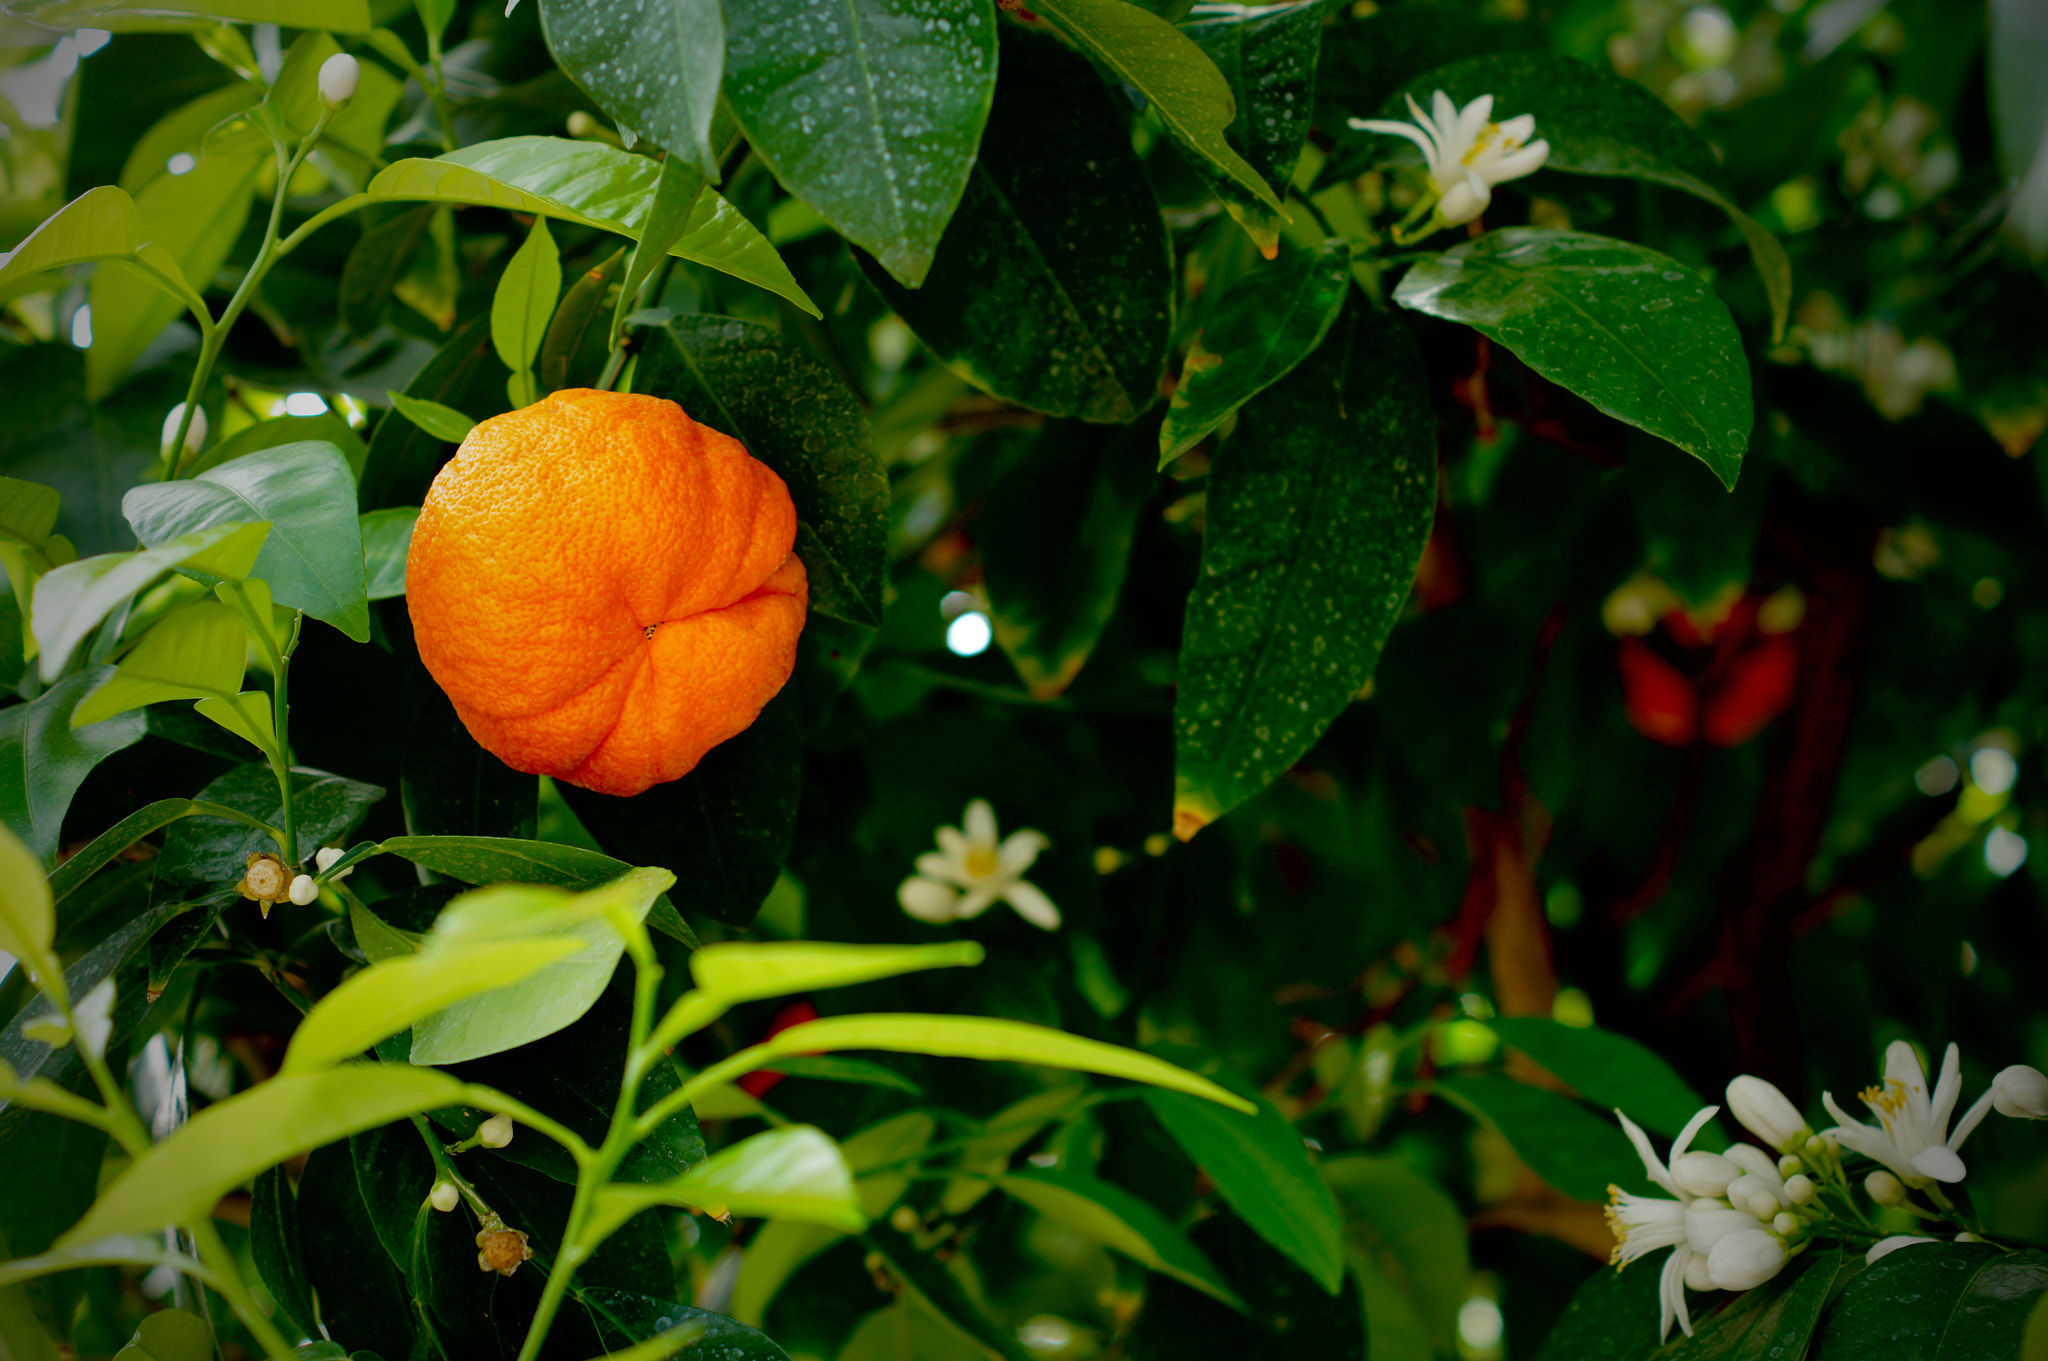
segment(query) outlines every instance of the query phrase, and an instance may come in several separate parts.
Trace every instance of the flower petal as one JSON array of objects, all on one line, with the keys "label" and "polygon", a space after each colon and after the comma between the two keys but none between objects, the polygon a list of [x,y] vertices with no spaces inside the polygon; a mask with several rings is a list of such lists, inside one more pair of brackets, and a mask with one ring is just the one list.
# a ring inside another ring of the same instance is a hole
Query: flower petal
[{"label": "flower petal", "polygon": [[1614,1113],[1644,1164],[1646,1174],[1652,1182],[1680,1196],[1681,1200],[1686,1199],[1686,1193],[1681,1193],[1664,1164],[1657,1156],[1645,1132],[1617,1108]]},{"label": "flower petal", "polygon": [[1354,129],[1404,137],[1418,145],[1432,170],[1440,163],[1441,157],[1436,143],[1422,129],[1410,124],[1385,120],[1367,120],[1352,118],[1347,123]]},{"label": "flower petal", "polygon": [[1952,1042],[1947,1048],[1942,1066],[1931,1099],[1932,1134],[1944,1134],[1960,1094],[1959,1047]]},{"label": "flower petal", "polygon": [[1040,853],[1050,845],[1050,839],[1033,828],[1014,833],[1003,841],[998,851],[998,862],[1002,875],[1010,877],[1020,875],[1032,865]]},{"label": "flower petal", "polygon": [[1490,120],[1495,96],[1486,93],[1467,104],[1458,114],[1455,130],[1455,142],[1457,159],[1462,159],[1469,154]]},{"label": "flower petal", "polygon": [[1490,202],[1490,190],[1482,179],[1465,167],[1465,179],[1445,187],[1437,211],[1447,225],[1460,225],[1479,217]]},{"label": "flower petal", "polygon": [[1992,1089],[1988,1089],[1964,1115],[1947,1139],[1947,1147],[1958,1150],[1969,1135],[1985,1117],[1992,1106],[1994,1094]]},{"label": "flower petal", "polygon": [[1685,1272],[1691,1252],[1682,1246],[1675,1249],[1662,1270],[1659,1286],[1660,1304],[1660,1342],[1668,1337],[1671,1323],[1675,1317],[1686,1335],[1691,1336],[1693,1332],[1684,1295]]},{"label": "flower petal", "polygon": [[968,920],[980,915],[997,900],[999,894],[986,888],[979,888],[964,894],[954,910],[955,920]]},{"label": "flower petal", "polygon": [[1930,1177],[1941,1182],[1959,1182],[1965,1178],[1966,1167],[1956,1152],[1945,1144],[1937,1144],[1929,1147],[1914,1155],[1910,1161],[1912,1169],[1924,1177]]},{"label": "flower petal", "polygon": [[942,924],[955,919],[959,895],[951,886],[920,876],[914,876],[903,881],[898,890],[898,903],[906,913],[917,919],[933,923]]},{"label": "flower petal", "polygon": [[1535,128],[1534,114],[1525,114],[1498,123],[1497,134],[1503,143],[1512,146],[1518,146],[1528,141]]},{"label": "flower petal", "polygon": [[976,799],[967,806],[963,820],[963,827],[969,842],[976,847],[993,848],[998,840],[998,827],[992,807],[986,800]]},{"label": "flower petal", "polygon": [[1494,185],[1532,173],[1546,162],[1550,148],[1546,140],[1540,139],[1516,151],[1502,156],[1486,167],[1485,178]]},{"label": "flower petal", "polygon": [[1061,916],[1057,908],[1046,894],[1028,881],[1018,880],[1007,888],[1004,896],[1018,915],[1035,926],[1048,931],[1057,929],[1061,923]]},{"label": "flower petal", "polygon": [[956,859],[963,859],[971,848],[967,838],[959,829],[950,825],[943,825],[936,829],[935,837],[937,844],[943,853]]},{"label": "flower petal", "polygon": [[1674,1162],[1688,1150],[1693,1139],[1705,1125],[1713,1119],[1720,1109],[1719,1105],[1711,1105],[1702,1108],[1689,1120],[1672,1146],[1671,1157]]},{"label": "flower petal", "polygon": [[929,879],[966,887],[971,881],[958,858],[934,852],[919,854],[914,863],[919,874]]}]

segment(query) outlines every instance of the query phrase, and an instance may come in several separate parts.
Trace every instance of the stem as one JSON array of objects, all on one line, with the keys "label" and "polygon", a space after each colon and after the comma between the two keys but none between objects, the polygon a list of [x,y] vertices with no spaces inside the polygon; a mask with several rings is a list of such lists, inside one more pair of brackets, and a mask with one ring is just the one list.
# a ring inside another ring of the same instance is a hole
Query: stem
[{"label": "stem", "polygon": [[211,1269],[214,1279],[212,1283],[241,1319],[266,1355],[272,1358],[289,1358],[293,1348],[258,1306],[242,1281],[238,1264],[221,1239],[209,1217],[184,1226],[198,1245],[202,1259]]},{"label": "stem", "polygon": [[432,78],[431,82],[422,78],[422,84],[434,107],[441,132],[445,152],[457,150],[458,143],[451,107],[446,96],[441,35],[429,26],[427,41]]},{"label": "stem", "polygon": [[268,835],[282,847],[283,835],[281,830],[253,816],[227,806],[201,800],[192,800],[193,806],[197,813],[234,820]]},{"label": "stem", "polygon": [[631,343],[630,336],[622,336],[618,345],[612,349],[604,369],[596,384],[597,390],[610,391],[620,375],[628,355]]},{"label": "stem", "polygon": [[79,1030],[72,1001],[67,989],[61,992],[46,992],[45,996],[58,1010],[71,1030],[73,1046],[92,1077],[108,1113],[110,1132],[132,1158],[139,1158],[149,1150],[152,1140],[105,1061],[103,1055],[94,1051]]}]

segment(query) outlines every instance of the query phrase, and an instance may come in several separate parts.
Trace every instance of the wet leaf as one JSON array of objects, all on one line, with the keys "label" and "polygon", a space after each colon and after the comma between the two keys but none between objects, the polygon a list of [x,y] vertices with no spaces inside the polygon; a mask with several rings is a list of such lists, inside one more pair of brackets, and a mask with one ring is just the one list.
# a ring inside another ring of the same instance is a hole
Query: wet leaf
[{"label": "wet leaf", "polygon": [[[1310,126],[1317,65],[1327,6],[1319,0],[1297,0],[1293,3],[1253,9],[1235,4],[1197,4],[1180,27],[1221,69],[1233,95],[1237,111],[1225,134],[1261,179],[1285,197]],[[1277,248],[1281,215],[1238,182],[1197,161],[1232,216],[1242,223],[1269,259]]]},{"label": "wet leaf", "polygon": [[714,183],[720,174],[709,134],[718,102],[726,38],[719,0],[656,0],[632,9],[575,0],[538,0],[548,48],[559,64],[617,122],[694,165]]},{"label": "wet leaf", "polygon": [[1815,1361],[1842,1361],[1875,1355],[1910,1356],[1935,1361],[2016,1356],[2032,1304],[2048,1290],[2048,1255],[2034,1249],[2009,1254],[1986,1244],[1935,1243],[1898,1248],[1858,1274],[1843,1288],[1821,1328],[1812,1355]]}]

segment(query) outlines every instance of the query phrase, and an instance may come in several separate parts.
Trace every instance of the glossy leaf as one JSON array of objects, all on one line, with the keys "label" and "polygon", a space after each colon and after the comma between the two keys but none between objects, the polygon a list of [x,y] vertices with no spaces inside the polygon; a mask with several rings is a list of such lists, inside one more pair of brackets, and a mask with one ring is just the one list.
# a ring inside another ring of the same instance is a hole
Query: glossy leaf
[{"label": "glossy leaf", "polygon": [[197,1315],[175,1308],[168,1308],[144,1317],[132,1340],[117,1355],[117,1361],[208,1361],[214,1354],[213,1330]]},{"label": "glossy leaf", "polygon": [[412,265],[419,250],[425,243],[435,209],[427,204],[413,208],[394,210],[386,220],[367,226],[362,238],[350,253],[343,268],[337,300],[341,320],[353,336],[368,337],[382,322],[385,306]]},{"label": "glossy leaf", "polygon": [[425,433],[440,441],[459,444],[466,438],[477,422],[453,408],[437,402],[413,398],[399,392],[386,392],[394,411]]},{"label": "glossy leaf", "polygon": [[1312,356],[1242,410],[1236,431],[1217,456],[1208,491],[1208,524],[1201,574],[1189,598],[1175,709],[1176,747],[1175,832],[1185,839],[1275,779],[1300,759],[1368,679],[1402,606],[1432,523],[1435,499],[1434,423],[1413,338],[1398,319],[1354,301]]},{"label": "glossy leaf", "polygon": [[[465,836],[411,836],[386,839],[380,849],[462,882],[484,884],[506,881],[544,884],[575,889],[590,889],[614,880],[634,867],[626,863],[579,846],[509,838]],[[696,939],[665,895],[658,898],[647,919],[650,926],[694,947]]]},{"label": "glossy leaf", "polygon": [[1771,300],[1774,338],[1782,338],[1789,314],[1792,290],[1791,265],[1782,244],[1732,200],[1716,155],[1705,140],[1644,85],[1591,65],[1545,51],[1513,51],[1474,56],[1434,70],[1412,81],[1383,108],[1386,117],[1404,116],[1403,94],[1426,100],[1435,89],[1443,89],[1461,105],[1490,92],[1500,113],[1536,112],[1538,134],[1551,144],[1546,169],[1601,176],[1623,176],[1667,185],[1715,204],[1727,213],[1745,239]]},{"label": "glossy leaf", "polygon": [[353,474],[360,476],[366,446],[344,416],[330,411],[314,416],[279,416],[259,421],[215,442],[185,467],[185,475],[194,476],[249,454],[286,445],[316,441],[332,444],[341,451]]},{"label": "glossy leaf", "polygon": [[502,271],[493,297],[491,323],[493,345],[501,361],[512,371],[511,402],[516,409],[538,400],[532,369],[561,289],[560,254],[548,230],[545,216],[536,218],[528,236]]},{"label": "glossy leaf", "polygon": [[1343,1211],[1345,1246],[1366,1286],[1366,1321],[1379,1350],[1391,1352],[1390,1334],[1421,1338],[1424,1345],[1448,1352],[1455,1348],[1459,1311],[1471,1293],[1471,1270],[1463,1212],[1435,1183],[1399,1158],[1350,1153],[1325,1160],[1321,1169]]},{"label": "glossy leaf", "polygon": [[[326,1329],[379,1357],[412,1357],[420,1323],[407,1295],[403,1275],[385,1253],[360,1186],[351,1145],[338,1142],[316,1149],[306,1161],[298,1183],[301,1259]],[[474,1270],[473,1255],[463,1263]]]},{"label": "glossy leaf", "polygon": [[61,676],[74,651],[100,622],[125,601],[175,567],[191,567],[217,578],[238,578],[248,575],[271,528],[267,523],[227,525],[196,531],[139,552],[103,554],[61,566],[42,576],[34,591],[34,630],[41,644],[42,676],[47,684]]},{"label": "glossy leaf", "polygon": [[[374,199],[472,203],[558,218],[637,239],[660,171],[654,161],[600,143],[527,135],[479,143],[431,160],[403,159],[381,171],[365,191]],[[669,253],[711,267],[780,295],[815,316],[819,313],[765,237],[718,194],[706,191],[698,196],[683,232]]]},{"label": "glossy leaf", "polygon": [[1677,262],[1639,245],[1581,233],[1515,228],[1487,234],[1412,267],[1395,293],[1396,303],[1472,326],[1506,346],[1535,369],[1617,418],[1668,440],[1699,458],[1731,489],[1735,485],[1753,421],[1749,368],[1728,310],[1702,277]]},{"label": "glossy leaf", "polygon": [[420,511],[412,507],[395,507],[371,512],[359,517],[366,565],[367,597],[371,602],[405,595],[406,568],[412,534]]},{"label": "glossy leaf", "polygon": [[631,12],[578,0],[539,0],[547,45],[561,68],[631,135],[645,135],[657,145],[695,165],[706,178],[715,181],[720,173],[709,133],[719,97],[725,40],[724,22],[718,0],[656,0]]},{"label": "glossy leaf", "polygon": [[1876,1355],[1924,1358],[1928,1361],[1963,1361],[1967,1358],[2014,1357],[2018,1352],[2030,1308],[2048,1289],[2048,1255],[2033,1249],[2008,1254],[1988,1245],[1939,1242],[1896,1249],[1848,1281],[1830,1310],[1811,1354],[1814,1361],[1840,1361]]},{"label": "glossy leaf", "polygon": [[1301,1134],[1268,1102],[1259,1100],[1257,1114],[1246,1115],[1176,1092],[1147,1088],[1142,1097],[1173,1138],[1214,1183],[1224,1199],[1263,1238],[1301,1266],[1327,1293],[1336,1294],[1344,1271],[1341,1223],[1336,1201],[1309,1158]]},{"label": "glossy leaf", "polygon": [[[1316,0],[1295,1],[1256,9],[1234,4],[1197,4],[1180,27],[1218,66],[1230,87],[1237,109],[1225,134],[1263,181],[1285,196],[1310,127],[1316,71],[1327,6]],[[1277,249],[1282,216],[1235,181],[1198,162],[1231,214],[1243,225],[1269,259]]]},{"label": "glossy leaf", "polygon": [[674,1333],[673,1349],[661,1353],[674,1361],[790,1361],[786,1353],[764,1334],[728,1316],[673,1301],[605,1287],[581,1289],[579,1299],[599,1326],[601,1336],[609,1328],[625,1343],[643,1342]]},{"label": "glossy leaf", "polygon": [[70,720],[76,707],[112,674],[112,668],[98,667],[68,677],[32,701],[0,710],[0,817],[44,864],[55,857],[64,816],[78,787],[100,761],[140,740],[144,734],[144,717],[135,711],[84,729],[73,729]]},{"label": "glossy leaf", "polygon": [[[131,260],[144,240],[135,204],[126,189],[104,185],[86,191],[54,214],[11,251],[0,256],[0,296],[11,295],[35,275],[74,264],[100,260]],[[172,277],[190,293],[181,271]]]},{"label": "glossy leaf", "polygon": [[983,958],[982,946],[968,941],[922,946],[860,945],[794,941],[788,942],[728,942],[706,945],[691,953],[690,970],[701,992],[729,1006],[748,1001],[849,986],[924,970],[977,965]]},{"label": "glossy leaf", "polygon": [[1128,1192],[1076,1172],[1032,1168],[1001,1177],[996,1183],[1001,1190],[1074,1232],[1103,1243],[1157,1271],[1174,1277],[1237,1309],[1244,1307],[1214,1267],[1163,1214]]},{"label": "glossy leaf", "polygon": [[136,487],[123,499],[123,511],[144,543],[155,547],[187,534],[233,522],[269,521],[273,528],[249,573],[268,582],[275,602],[330,623],[359,643],[370,639],[362,538],[354,507],[355,477],[342,453],[330,444],[306,441],[253,453],[186,480]]},{"label": "glossy leaf", "polygon": [[[1166,234],[1142,167],[1131,150],[1122,113],[1083,59],[1041,38],[1006,37],[995,104],[965,193],[920,290],[907,290],[873,267],[868,276],[923,342],[957,373],[990,393],[1048,413],[1108,423],[1129,422],[1154,401],[1169,341],[1172,281]],[[1124,0],[1104,1],[1148,19]]]},{"label": "glossy leaf", "polygon": [[209,599],[181,608],[153,625],[136,646],[122,657],[118,670],[72,711],[71,726],[79,728],[146,705],[170,699],[232,696],[240,691],[248,643],[241,618],[226,606]]},{"label": "glossy leaf", "polygon": [[1598,1107],[1619,1107],[1645,1129],[1674,1137],[1705,1103],[1666,1062],[1640,1043],[1617,1033],[1596,1028],[1570,1026],[1545,1018],[1504,1018],[1490,1023],[1506,1044],[1523,1052]]},{"label": "glossy leaf", "polygon": [[193,711],[265,753],[274,746],[274,718],[269,694],[259,690],[239,693],[230,699],[216,696],[200,699]]},{"label": "glossy leaf", "polygon": [[[268,835],[241,822],[220,817],[201,815],[179,820],[167,834],[156,868],[160,880],[201,885],[209,889],[229,888],[243,876],[249,852],[276,850]],[[315,848],[346,835],[384,793],[383,789],[322,772],[299,768],[292,773],[300,855],[308,859]],[[267,764],[253,763],[235,768],[206,785],[199,799],[233,808],[275,826],[282,826],[282,806],[275,777]]]},{"label": "glossy leaf", "polygon": [[49,875],[49,886],[54,900],[61,901],[84,884],[86,880],[142,838],[195,811],[195,805],[188,799],[174,798],[156,801],[139,809],[71,855]]},{"label": "glossy leaf", "polygon": [[608,354],[609,331],[604,295],[620,279],[629,251],[623,248],[572,281],[550,323],[542,345],[537,375],[542,392],[595,385]]},{"label": "glossy leaf", "polygon": [[1238,114],[1230,86],[1211,58],[1173,24],[1126,0],[1041,0],[1036,9],[1119,79],[1141,92],[1178,143],[1278,212],[1281,200],[1253,166],[1229,144],[1224,133]]},{"label": "glossy leaf", "polygon": [[705,187],[705,176],[681,156],[669,156],[662,161],[659,176],[636,244],[631,250],[616,305],[608,343],[616,346],[623,335],[625,317],[631,312],[643,289],[687,225],[692,208]]},{"label": "glossy leaf", "polygon": [[1459,1106],[1485,1119],[1500,1132],[1531,1169],[1560,1191],[1581,1199],[1602,1200],[1613,1183],[1632,1189],[1643,1184],[1642,1164],[1617,1124],[1558,1094],[1493,1075],[1442,1077],[1437,1086]]},{"label": "glossy leaf", "polygon": [[[1845,1262],[1855,1261],[1840,1249],[1810,1252],[1804,1259],[1791,1264],[1774,1280],[1744,1294],[1709,1318],[1695,1321],[1695,1332],[1690,1338],[1675,1338],[1666,1354],[1673,1361],[1772,1361],[1805,1356]],[[1965,1353],[1972,1356],[1998,1355],[1994,1349]]]},{"label": "glossy leaf", "polygon": [[725,1210],[744,1218],[796,1220],[860,1233],[868,1221],[859,1208],[851,1173],[837,1144],[816,1128],[795,1125],[755,1135],[717,1153],[671,1182],[606,1186],[598,1194],[593,1218],[600,1224],[620,1222],[639,1210],[654,1205],[696,1206],[715,1214]]},{"label": "glossy leaf", "polygon": [[1332,243],[1313,251],[1289,249],[1271,266],[1253,271],[1230,288],[1191,343],[1160,434],[1159,468],[1163,469],[1219,426],[1246,401],[1282,378],[1320,345],[1341,310],[1350,286],[1350,248],[1345,243]]},{"label": "glossy leaf", "polygon": [[996,24],[986,0],[942,0],[932,5],[901,0],[860,0],[830,13],[794,0],[765,0],[728,11],[726,95],[750,145],[791,193],[813,208],[845,238],[871,253],[894,280],[911,289],[922,284],[946,226],[964,191],[996,83]]},{"label": "glossy leaf", "polygon": [[733,318],[694,315],[675,318],[649,337],[634,377],[634,391],[676,400],[691,417],[734,437],[785,481],[799,519],[795,550],[809,574],[811,608],[858,624],[879,624],[887,537],[887,487],[869,444],[865,418],[847,389],[794,345],[765,328]]},{"label": "glossy leaf", "polygon": [[59,1240],[59,1246],[74,1246],[116,1234],[148,1231],[207,1215],[221,1196],[270,1166],[363,1129],[461,1100],[462,1084],[444,1075],[416,1068],[385,1065],[340,1068],[301,1076],[279,1077],[211,1105],[129,1167],[107,1189],[88,1214]]},{"label": "glossy leaf", "polygon": [[250,1250],[260,1280],[293,1324],[309,1336],[314,1333],[317,1319],[312,1302],[312,1294],[300,1252],[300,1232],[296,1196],[282,1166],[272,1167],[255,1178],[250,1210]]}]

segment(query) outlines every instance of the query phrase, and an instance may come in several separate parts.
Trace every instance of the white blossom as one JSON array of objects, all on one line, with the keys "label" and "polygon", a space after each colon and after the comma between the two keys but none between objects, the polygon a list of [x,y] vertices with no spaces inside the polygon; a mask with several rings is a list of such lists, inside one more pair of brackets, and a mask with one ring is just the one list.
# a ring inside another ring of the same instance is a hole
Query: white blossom
[{"label": "white blossom", "polygon": [[340,52],[326,59],[318,72],[318,87],[322,102],[330,109],[338,109],[346,105],[356,93],[360,77],[360,64],[355,57]]},{"label": "white blossom", "polygon": [[2033,1119],[2048,1119],[2048,1076],[2037,1069],[2026,1065],[2013,1065],[2002,1070],[1994,1079],[1991,1090],[1992,1105],[1999,1113],[2012,1118]]},{"label": "white blossom", "polygon": [[1729,1149],[1727,1158],[1741,1168],[1741,1175],[1729,1182],[1724,1197],[1732,1207],[1744,1211],[1760,1221],[1769,1222],[1780,1212],[1789,1208],[1792,1202],[1775,1160],[1754,1145],[1740,1144]]},{"label": "white blossom", "polygon": [[1822,1103],[1841,1124],[1826,1132],[1845,1147],[1879,1162],[1908,1186],[1923,1187],[1935,1182],[1958,1182],[1967,1172],[1957,1150],[1990,1109],[1993,1095],[1989,1090],[1964,1114],[1952,1133],[1947,1128],[1960,1093],[1959,1052],[1955,1045],[1948,1046],[1938,1080],[1930,1095],[1924,1070],[1909,1044],[1896,1040],[1887,1048],[1884,1083],[1861,1092],[1860,1097],[1879,1120],[1875,1127],[1850,1119],[1826,1092]]},{"label": "white blossom", "polygon": [[103,1055],[112,1030],[111,1010],[116,998],[116,984],[110,975],[94,987],[76,1004],[73,1013],[75,1023],[74,1040],[80,1049],[97,1056]]},{"label": "white blossom", "polygon": [[[1618,1109],[1616,1116],[1642,1160],[1649,1180],[1672,1194],[1673,1199],[1635,1195],[1610,1185],[1606,1221],[1617,1242],[1609,1260],[1619,1268],[1666,1247],[1673,1249],[1660,1274],[1660,1338],[1667,1337],[1674,1318],[1689,1337],[1693,1332],[1683,1290],[1711,1288],[1705,1255],[1694,1251],[1689,1240],[1689,1206],[1701,1199],[1683,1185],[1657,1156],[1646,1134]],[[1686,1124],[1670,1150],[1673,1164],[1683,1163],[1692,1140],[1720,1108],[1707,1106]],[[1710,1206],[1725,1209],[1718,1201],[1708,1201]]]},{"label": "white blossom", "polygon": [[1904,1204],[1907,1198],[1905,1187],[1895,1175],[1882,1169],[1877,1169],[1868,1174],[1864,1183],[1865,1192],[1874,1203],[1883,1206],[1896,1206]]},{"label": "white blossom", "polygon": [[966,807],[962,828],[941,825],[935,834],[939,850],[918,856],[916,874],[903,881],[898,890],[899,903],[906,913],[926,922],[939,923],[972,919],[996,901],[1006,901],[1023,919],[1045,930],[1058,929],[1062,916],[1047,894],[1021,877],[1050,842],[1042,833],[1027,828],[1001,839],[993,810],[985,800],[976,799]]},{"label": "white blossom", "polygon": [[1727,1107],[1736,1120],[1770,1147],[1782,1154],[1789,1154],[1804,1146],[1813,1132],[1798,1108],[1773,1084],[1764,1079],[1749,1075],[1742,1075],[1731,1081],[1726,1090]]},{"label": "white blossom", "polygon": [[1493,185],[1531,173],[1543,165],[1550,151],[1546,140],[1528,140],[1536,127],[1533,114],[1524,114],[1500,123],[1491,122],[1494,95],[1483,95],[1459,109],[1444,91],[1433,94],[1432,111],[1426,114],[1411,96],[1406,100],[1414,122],[1351,118],[1348,124],[1355,129],[1404,137],[1421,147],[1438,200],[1435,213],[1444,225],[1456,225],[1476,219],[1489,204]]}]

